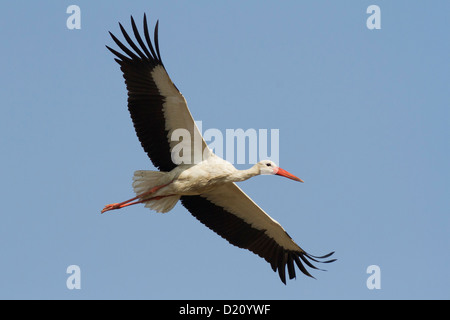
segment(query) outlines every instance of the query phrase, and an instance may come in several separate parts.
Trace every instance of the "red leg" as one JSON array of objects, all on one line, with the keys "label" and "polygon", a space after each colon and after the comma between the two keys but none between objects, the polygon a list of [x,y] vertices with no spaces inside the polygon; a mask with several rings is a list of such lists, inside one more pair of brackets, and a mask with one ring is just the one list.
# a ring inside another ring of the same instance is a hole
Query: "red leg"
[{"label": "red leg", "polygon": [[[102,213],[110,210],[118,209],[133,205],[141,203],[144,203],[151,200],[159,200],[166,197],[172,196],[173,195],[168,195],[166,196],[159,196],[153,197],[143,200],[136,201],[123,204],[116,208],[106,209],[106,206],[104,210]],[[113,205],[115,205],[114,203]],[[119,205],[118,203],[117,205]]]},{"label": "red leg", "polygon": [[165,196],[160,196],[147,199],[143,200],[135,201],[134,200],[145,197],[151,194],[168,185],[169,184],[167,184],[163,185],[157,186],[144,193],[137,196],[128,200],[118,203],[109,204],[105,206],[103,210],[100,212],[103,213],[112,210],[120,209],[124,207],[144,202],[149,200],[162,198]]}]

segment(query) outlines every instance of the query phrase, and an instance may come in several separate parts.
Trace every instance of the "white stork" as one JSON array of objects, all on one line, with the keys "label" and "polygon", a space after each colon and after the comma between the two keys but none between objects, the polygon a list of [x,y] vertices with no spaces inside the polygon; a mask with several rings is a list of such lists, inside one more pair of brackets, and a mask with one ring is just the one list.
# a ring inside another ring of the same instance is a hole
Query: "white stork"
[{"label": "white stork", "polygon": [[262,174],[276,174],[301,182],[302,180],[275,165],[272,161],[262,161],[247,170],[238,170],[230,163],[213,154],[202,138],[202,161],[196,163],[176,165],[172,160],[171,152],[174,146],[180,142],[171,140],[171,134],[175,129],[182,128],[188,130],[192,137],[201,135],[193,119],[183,96],[170,79],[162,62],[158,42],[158,21],[154,31],[154,48],[150,39],[145,13],[143,24],[145,43],[140,35],[132,16],[131,23],[137,45],[130,37],[119,22],[120,29],[126,41],[134,51],[128,48],[111,33],[111,37],[123,53],[106,46],[116,56],[115,61],[119,64],[123,74],[128,92],[128,107],[136,133],[145,151],[153,163],[160,171],[135,171],[133,179],[133,187],[137,196],[124,202],[107,205],[101,213],[139,203],[159,212],[169,212],[179,200],[198,220],[237,247],[248,249],[266,260],[276,273],[277,269],[281,280],[286,285],[285,267],[291,280],[296,276],[294,262],[305,275],[312,277],[303,264],[318,270],[310,261],[328,263],[336,260],[323,261],[333,253],[318,257],[310,255],[297,245],[277,221],[273,219],[248,197],[235,183]]}]

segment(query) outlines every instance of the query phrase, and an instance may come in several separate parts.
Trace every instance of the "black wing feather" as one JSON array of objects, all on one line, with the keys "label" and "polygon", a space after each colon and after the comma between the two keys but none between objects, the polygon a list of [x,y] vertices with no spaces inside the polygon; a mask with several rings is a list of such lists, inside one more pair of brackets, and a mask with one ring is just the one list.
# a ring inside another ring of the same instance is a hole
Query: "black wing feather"
[{"label": "black wing feather", "polygon": [[[144,35],[147,42],[147,44],[152,54],[152,58],[153,57],[156,59],[158,56],[154,50],[149,34],[148,28],[147,25],[147,19],[145,13],[144,16]],[[155,37],[155,44],[156,46],[156,41],[157,39]],[[161,59],[159,59],[161,64],[162,64]],[[158,21],[157,24],[158,26]]]},{"label": "black wing feather", "polygon": [[[312,277],[303,264],[302,261],[308,266],[312,268],[317,269],[308,259],[312,259],[310,255],[303,251],[298,251],[286,250],[266,234],[264,230],[259,230],[254,228],[249,224],[240,218],[227,211],[222,207],[216,205],[207,199],[201,196],[183,196],[181,199],[182,204],[190,211],[192,215],[209,228],[235,246],[249,250],[263,258],[269,263],[274,271],[278,271],[281,281],[286,285],[286,265],[288,272],[289,278],[292,279],[296,277],[294,261],[304,275]],[[313,260],[317,262],[331,262],[335,260],[325,261]],[[329,257],[332,253],[324,256],[324,258]]]},{"label": "black wing feather", "polygon": [[119,59],[115,59],[119,64],[123,74],[128,92],[128,107],[136,133],[145,151],[155,166],[160,170],[165,171],[169,171],[176,167],[171,159],[169,139],[168,141],[169,132],[165,128],[165,121],[163,107],[165,101],[165,97],[161,95],[151,75],[151,71],[158,66],[164,67],[161,60],[157,35],[158,29],[155,27],[155,44],[157,51],[154,50],[149,34],[146,17],[144,14],[144,34],[148,45],[145,45],[131,16],[131,22],[134,34],[138,43],[136,45],[123,27],[119,23],[122,34],[129,45],[131,49],[126,46],[111,33],[110,34],[113,40],[116,44],[123,52],[123,54],[107,46],[107,48]]},{"label": "black wing feather", "polygon": [[[137,45],[135,45],[131,38],[130,38],[128,34],[121,24],[119,23],[120,28],[122,33],[124,37],[127,42],[139,56],[142,60],[146,60],[149,58],[145,55],[144,55]],[[138,57],[135,58],[139,59]]]},{"label": "black wing feather", "polygon": [[134,35],[140,46],[144,51],[147,57],[148,58],[152,57],[151,53],[148,51],[147,47],[144,43],[140,35],[134,20],[132,16],[131,17],[131,22]]}]

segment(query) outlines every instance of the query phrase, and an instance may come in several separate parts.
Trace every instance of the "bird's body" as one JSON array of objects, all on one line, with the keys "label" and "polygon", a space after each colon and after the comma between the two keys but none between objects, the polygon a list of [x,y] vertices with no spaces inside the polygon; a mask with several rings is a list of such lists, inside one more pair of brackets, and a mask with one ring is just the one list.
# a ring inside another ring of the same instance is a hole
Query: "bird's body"
[{"label": "bird's body", "polygon": [[[160,175],[157,181],[155,181],[156,185],[163,185],[165,186],[158,190],[151,196],[162,197],[174,195],[183,196],[187,196],[204,194],[214,189],[223,184],[246,180],[254,175],[259,174],[256,169],[244,170],[238,170],[230,163],[217,156],[213,155],[197,164],[183,164],[176,167],[172,170],[168,172],[156,172]],[[155,174],[155,171],[137,171],[134,176],[134,185],[136,193],[144,192],[154,187],[153,183],[149,181],[145,187],[141,187],[141,182],[144,186],[146,183],[146,178]]]},{"label": "bird's body", "polygon": [[[169,172],[169,177],[176,177],[176,180],[172,183],[174,192],[181,195],[198,195],[209,191],[223,184],[244,181],[261,174],[276,174],[279,169],[273,162],[266,160],[256,164],[247,170],[238,170],[229,162],[213,154],[209,158],[197,164],[191,165],[181,165]],[[270,169],[265,170],[269,164]]]},{"label": "bird's body", "polygon": [[167,188],[171,189],[166,192],[172,192],[181,195],[199,195],[212,190],[218,186],[227,183],[237,182],[246,180],[260,173],[257,170],[252,168],[248,170],[238,170],[230,163],[217,156],[213,155],[197,164],[185,165],[178,166],[167,174],[170,178],[176,178]]},{"label": "bird's body", "polygon": [[[262,257],[271,264],[273,270],[278,272],[281,280],[285,283],[285,269],[287,265],[289,278],[295,278],[295,263],[304,274],[311,276],[302,263],[312,268],[317,269],[310,261],[329,263],[335,260],[320,261],[333,253],[318,258],[307,253],[297,245],[281,226],[257,205],[235,184],[261,174],[283,176],[296,181],[304,182],[267,159],[263,160],[246,170],[238,170],[230,163],[212,153],[203,139],[194,121],[183,96],[172,82],[165,69],[160,56],[158,40],[158,24],[156,24],[154,37],[155,49],[150,39],[145,14],[144,16],[144,33],[146,44],[142,39],[132,17],[131,20],[134,34],[138,45],[134,43],[120,24],[121,31],[127,42],[134,51],[130,50],[111,34],[114,41],[126,55],[107,47],[115,56],[123,72],[128,91],[128,106],[139,140],[155,166],[162,171],[137,170],[133,178],[133,187],[137,197],[119,203],[115,203],[105,206],[101,213],[140,203],[158,212],[169,212],[179,200],[198,220],[234,245],[249,250]],[[173,154],[181,145],[190,155],[188,160],[178,164],[173,159]],[[191,140],[176,141],[170,138],[176,129],[182,129],[188,132]],[[195,143],[200,138],[201,144]]]}]

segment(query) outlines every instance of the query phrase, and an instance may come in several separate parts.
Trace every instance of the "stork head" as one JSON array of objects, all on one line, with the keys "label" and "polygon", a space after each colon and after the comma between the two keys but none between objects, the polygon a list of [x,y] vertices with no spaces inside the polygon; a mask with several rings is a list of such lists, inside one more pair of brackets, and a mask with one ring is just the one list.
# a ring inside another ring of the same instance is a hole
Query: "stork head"
[{"label": "stork head", "polygon": [[295,176],[283,169],[277,166],[273,161],[267,160],[263,160],[259,162],[255,165],[259,167],[259,173],[262,175],[278,175],[283,176],[296,181],[303,182],[305,182],[303,180]]}]

